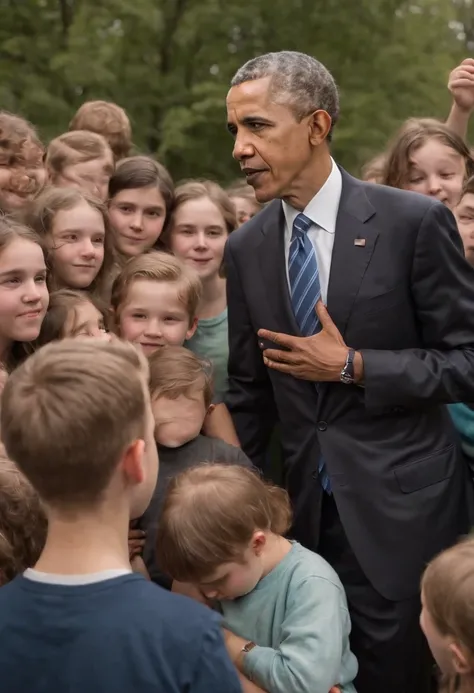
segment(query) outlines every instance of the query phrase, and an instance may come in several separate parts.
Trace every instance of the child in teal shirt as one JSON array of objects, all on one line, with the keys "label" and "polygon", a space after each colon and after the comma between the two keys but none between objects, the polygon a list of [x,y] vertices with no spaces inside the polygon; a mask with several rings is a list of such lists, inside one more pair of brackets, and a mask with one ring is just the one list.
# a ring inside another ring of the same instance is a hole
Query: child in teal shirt
[{"label": "child in teal shirt", "polygon": [[251,470],[218,464],[194,467],[172,481],[164,507],[157,545],[162,568],[175,580],[188,584],[206,600],[217,600],[224,618],[226,644],[232,660],[245,680],[249,680],[269,693],[327,693],[335,685],[344,693],[355,693],[353,682],[357,673],[357,662],[349,646],[350,620],[344,589],[336,573],[323,558],[284,537],[290,525],[290,508],[287,495],[283,490],[266,483]]}]

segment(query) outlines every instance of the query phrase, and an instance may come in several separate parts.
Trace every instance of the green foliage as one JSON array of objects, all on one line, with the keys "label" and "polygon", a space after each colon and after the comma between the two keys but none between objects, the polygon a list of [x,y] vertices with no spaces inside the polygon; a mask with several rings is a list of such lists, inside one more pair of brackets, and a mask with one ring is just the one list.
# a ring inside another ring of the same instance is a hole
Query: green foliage
[{"label": "green foliage", "polygon": [[225,129],[225,97],[233,72],[249,58],[269,50],[294,49],[316,55],[333,73],[341,90],[341,119],[335,132],[334,151],[339,161],[355,174],[369,157],[379,152],[402,120],[415,114],[446,118],[450,100],[446,87],[449,71],[462,59],[474,51],[473,3],[467,0],[335,0],[140,0],[0,0],[0,107],[21,113],[35,123],[46,140],[65,130],[75,110],[85,99],[102,98],[118,102],[132,118],[136,148],[157,155],[171,170],[176,179],[194,176],[212,177],[227,182],[239,172],[231,157],[232,141]]}]

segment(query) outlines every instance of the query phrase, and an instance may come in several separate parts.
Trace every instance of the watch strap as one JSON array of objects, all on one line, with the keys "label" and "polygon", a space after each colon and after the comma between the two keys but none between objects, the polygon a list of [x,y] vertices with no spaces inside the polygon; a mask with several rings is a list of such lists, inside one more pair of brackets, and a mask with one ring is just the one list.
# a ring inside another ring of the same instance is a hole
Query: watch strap
[{"label": "watch strap", "polygon": [[354,361],[355,355],[355,349],[349,348],[344,367],[341,372],[340,379],[344,384],[353,384],[355,379]]}]

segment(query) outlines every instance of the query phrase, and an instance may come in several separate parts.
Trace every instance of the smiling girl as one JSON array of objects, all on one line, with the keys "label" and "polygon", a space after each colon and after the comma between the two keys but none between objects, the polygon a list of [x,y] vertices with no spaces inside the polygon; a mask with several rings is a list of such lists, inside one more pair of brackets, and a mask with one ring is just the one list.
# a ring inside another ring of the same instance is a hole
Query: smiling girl
[{"label": "smiling girl", "polygon": [[119,162],[109,185],[109,217],[115,236],[116,247],[124,260],[148,251],[153,248],[159,248],[159,240],[174,200],[174,186],[170,174],[163,166],[148,156],[134,156]]},{"label": "smiling girl", "polygon": [[49,296],[46,281],[46,264],[41,240],[35,232],[22,224],[7,218],[0,218],[0,368],[4,371],[12,370],[26,355],[26,344],[37,338],[48,306]]},{"label": "smiling girl", "polygon": [[198,325],[195,334],[185,345],[197,354],[210,360],[213,364],[215,391],[218,401],[222,400],[227,388],[228,336],[226,287],[226,281],[222,271],[224,249],[228,236],[236,227],[237,223],[234,205],[229,197],[219,185],[212,181],[188,181],[176,188],[175,204],[169,231],[164,236],[170,250],[183,262],[197,271],[202,281],[203,293],[198,309]]},{"label": "smiling girl", "polygon": [[109,228],[106,208],[99,200],[88,193],[74,188],[51,188],[46,189],[31,205],[25,217],[28,223],[37,233],[45,238],[48,251],[48,261],[51,271],[49,285],[51,290],[62,288],[86,289],[97,295],[105,295],[111,280],[110,274],[114,261],[112,240]]},{"label": "smiling girl", "polygon": [[467,178],[474,174],[474,160],[462,138],[441,122],[430,119],[410,119],[402,127],[396,136],[387,154],[385,170],[382,183],[386,185],[416,192],[436,198],[452,209],[458,204],[464,184]]}]

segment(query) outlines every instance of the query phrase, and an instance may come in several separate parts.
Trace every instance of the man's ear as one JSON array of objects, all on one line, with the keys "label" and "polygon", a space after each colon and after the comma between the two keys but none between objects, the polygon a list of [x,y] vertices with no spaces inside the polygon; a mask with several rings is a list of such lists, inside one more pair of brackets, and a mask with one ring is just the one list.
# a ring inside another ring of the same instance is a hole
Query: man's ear
[{"label": "man's ear", "polygon": [[206,416],[210,415],[215,410],[216,406],[215,404],[210,404],[207,410]]},{"label": "man's ear", "polygon": [[308,120],[309,136],[311,144],[316,146],[322,144],[327,138],[331,129],[332,120],[330,115],[324,110],[320,109],[311,114]]}]

